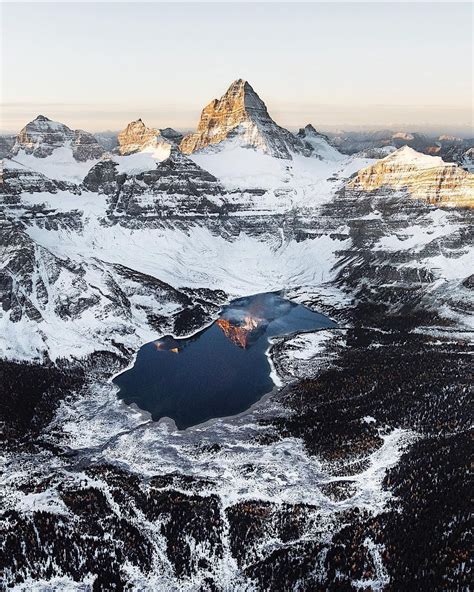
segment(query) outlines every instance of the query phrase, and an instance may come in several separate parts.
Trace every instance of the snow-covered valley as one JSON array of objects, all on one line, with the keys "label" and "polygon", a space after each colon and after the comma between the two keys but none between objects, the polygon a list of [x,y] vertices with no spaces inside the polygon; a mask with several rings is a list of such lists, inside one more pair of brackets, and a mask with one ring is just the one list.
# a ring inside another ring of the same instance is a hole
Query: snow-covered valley
[{"label": "snow-covered valley", "polygon": [[[19,135],[11,158],[3,160],[0,230],[1,353],[6,394],[2,489],[5,581],[17,590],[110,590],[113,583],[141,590],[404,589],[404,533],[415,521],[420,538],[427,526],[417,523],[423,498],[437,497],[446,458],[451,462],[446,478],[456,479],[463,462],[454,451],[466,449],[469,385],[468,355],[472,352],[473,176],[456,166],[400,149],[379,160],[341,154],[310,126],[296,136],[276,125],[249,84],[236,80],[217,106],[221,137],[205,129],[183,140],[185,149],[138,121],[124,129],[118,154],[100,154],[89,136],[79,161],[70,146],[83,146],[85,133],[41,121]],[[274,290],[334,319],[339,327],[274,339],[270,353],[277,387],[242,414],[179,430],[166,418],[156,423],[144,412],[119,400],[111,378],[132,363],[140,345],[166,335],[189,336],[212,322],[230,299]],[[430,507],[429,520],[462,523],[465,508],[454,506],[442,518]],[[442,555],[432,542],[433,561]],[[461,198],[459,204],[448,199],[450,192]],[[456,549],[458,566],[464,550]]]}]

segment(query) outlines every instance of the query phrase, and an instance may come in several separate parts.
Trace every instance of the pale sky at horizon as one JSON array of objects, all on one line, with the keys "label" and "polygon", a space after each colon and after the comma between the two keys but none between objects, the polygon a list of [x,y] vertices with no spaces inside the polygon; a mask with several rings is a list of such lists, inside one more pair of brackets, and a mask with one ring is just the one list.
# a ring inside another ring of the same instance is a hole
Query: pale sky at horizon
[{"label": "pale sky at horizon", "polygon": [[40,113],[73,127],[96,131],[123,128],[131,120],[140,117],[150,126],[195,129],[201,109],[214,98],[222,95],[234,78],[246,78],[266,103],[273,118],[280,124],[294,129],[310,122],[321,129],[368,127],[391,127],[472,135],[472,3],[366,3],[245,4],[159,3],[5,3],[1,4],[2,59],[0,132],[15,132]]}]

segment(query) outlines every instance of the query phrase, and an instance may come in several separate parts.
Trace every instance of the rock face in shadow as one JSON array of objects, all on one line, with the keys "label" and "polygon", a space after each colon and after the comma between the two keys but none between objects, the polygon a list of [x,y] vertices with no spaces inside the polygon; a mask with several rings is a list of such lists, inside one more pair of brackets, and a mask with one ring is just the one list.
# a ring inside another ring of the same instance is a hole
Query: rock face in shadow
[{"label": "rock face in shadow", "polygon": [[5,158],[9,156],[14,145],[16,137],[13,135],[5,134],[7,135],[0,135],[0,158]]},{"label": "rock face in shadow", "polygon": [[71,145],[75,161],[83,162],[100,158],[105,154],[105,150],[98,142],[92,134],[83,130],[74,130],[74,137]]},{"label": "rock face in shadow", "polygon": [[190,134],[184,137],[180,145],[181,149],[186,155],[210,146],[216,146],[225,140],[234,139],[239,145],[259,149],[272,156],[284,159],[292,159],[292,153],[311,155],[311,149],[287,130],[277,125],[270,116],[265,104],[260,98],[247,81],[240,79],[233,82],[225,94],[219,99],[215,99],[203,109],[196,133]]},{"label": "rock face in shadow", "polygon": [[197,165],[177,149],[173,147],[168,158],[156,164],[156,168],[135,174],[118,173],[119,165],[111,160],[105,160],[98,163],[90,170],[83,182],[83,186],[86,190],[109,195],[109,207],[108,212],[111,217],[118,215],[136,216],[141,215],[163,216],[178,211],[183,215],[194,212],[211,213],[220,211],[220,205],[212,199],[226,193],[217,178]]},{"label": "rock face in shadow", "polygon": [[410,196],[437,205],[459,207],[474,207],[474,174],[469,173],[454,163],[445,163],[441,158],[423,155],[410,148],[405,146],[376,163],[358,172],[354,179],[349,184],[350,188],[367,192],[371,192],[384,187],[395,190],[407,190]]},{"label": "rock face in shadow", "polygon": [[118,163],[112,160],[102,160],[91,168],[85,177],[82,184],[84,188],[88,191],[109,195],[116,194],[119,189],[128,176],[125,173],[119,174],[117,170],[118,168]]},{"label": "rock face in shadow", "polygon": [[313,125],[309,124],[302,128],[298,131],[297,136],[307,147],[312,153],[312,155],[323,160],[340,160],[344,159],[344,155],[331,145],[327,136],[317,131]]},{"label": "rock face in shadow", "polygon": [[59,190],[66,190],[72,193],[79,193],[80,189],[75,185],[65,181],[53,180],[40,173],[21,165],[8,161],[4,161],[0,171],[0,196],[7,200],[18,199],[22,193],[50,193],[55,194]]},{"label": "rock face in shadow", "polygon": [[177,131],[172,128],[168,127],[169,128],[164,128],[159,130],[162,137],[169,142],[175,145],[179,146],[180,143],[183,138],[183,134]]}]

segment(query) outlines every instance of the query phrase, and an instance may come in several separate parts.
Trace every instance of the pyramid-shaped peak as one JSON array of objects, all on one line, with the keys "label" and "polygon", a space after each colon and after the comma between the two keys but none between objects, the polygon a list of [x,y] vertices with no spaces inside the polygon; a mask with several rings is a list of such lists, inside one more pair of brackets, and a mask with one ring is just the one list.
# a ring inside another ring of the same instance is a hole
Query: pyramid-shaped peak
[{"label": "pyramid-shaped peak", "polygon": [[48,122],[52,121],[52,120],[45,116],[41,114],[40,114],[32,121],[41,121]]},{"label": "pyramid-shaped peak", "polygon": [[52,155],[57,148],[66,148],[72,150],[72,157],[77,161],[85,161],[99,158],[103,155],[104,151],[92,134],[83,130],[73,130],[63,123],[52,120],[45,116],[40,114],[26,125],[18,134],[12,150],[14,156],[24,153],[28,155],[33,155],[38,158],[45,158]]},{"label": "pyramid-shaped peak", "polygon": [[231,84],[224,95],[220,99],[216,99],[210,104],[218,110],[228,108],[229,104],[237,108],[245,109],[249,112],[258,110],[262,116],[263,115],[269,118],[268,112],[265,104],[260,98],[248,81],[242,79],[238,79],[231,83]]},{"label": "pyramid-shaped peak", "polygon": [[245,80],[241,78],[240,78],[233,81],[228,88],[226,92],[226,94],[232,91],[251,90],[253,90],[250,84]]},{"label": "pyramid-shaped peak", "polygon": [[312,151],[287,130],[277,125],[270,116],[265,105],[249,83],[243,79],[239,78],[232,83],[220,99],[214,99],[203,109],[196,132],[185,136],[181,142],[180,147],[185,154],[189,154],[215,144],[220,144],[227,140],[247,148],[252,147],[277,158],[292,159],[291,153],[308,154]]},{"label": "pyramid-shaped peak", "polygon": [[48,129],[55,130],[62,130],[66,132],[73,132],[70,128],[63,123],[52,120],[44,115],[40,114],[34,119],[26,124],[26,126],[22,129],[40,129],[44,130]]},{"label": "pyramid-shaped peak", "polygon": [[304,128],[300,128],[297,135],[300,137],[317,136],[326,138],[326,136],[320,132],[311,124],[307,124]]},{"label": "pyramid-shaped peak", "polygon": [[405,145],[391,153],[382,160],[395,163],[404,166],[409,165],[418,167],[419,168],[432,168],[442,166],[455,166],[455,163],[445,163],[441,157],[424,154],[407,145]]},{"label": "pyramid-shaped peak", "polygon": [[226,94],[230,92],[255,92],[253,88],[248,81],[240,78],[232,82],[228,89]]},{"label": "pyramid-shaped peak", "polygon": [[316,134],[320,133],[318,132],[317,131],[312,124],[307,124],[304,129],[307,133]]}]

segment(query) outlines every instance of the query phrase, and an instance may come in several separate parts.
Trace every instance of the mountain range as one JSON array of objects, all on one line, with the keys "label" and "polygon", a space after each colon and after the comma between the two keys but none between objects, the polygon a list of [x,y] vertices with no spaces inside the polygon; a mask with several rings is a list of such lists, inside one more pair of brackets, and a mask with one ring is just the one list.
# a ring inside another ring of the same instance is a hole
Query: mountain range
[{"label": "mountain range", "polygon": [[[1,527],[6,551],[2,569],[6,583],[19,589],[260,590],[423,590],[462,589],[467,544],[462,532],[468,497],[463,472],[467,461],[473,318],[473,231],[474,183],[471,146],[456,139],[423,140],[413,134],[323,134],[308,122],[295,134],[277,124],[249,82],[239,79],[203,109],[195,132],[184,135],[170,128],[153,129],[140,119],[128,123],[116,137],[73,129],[40,115],[0,147],[4,155],[0,177],[0,302],[4,489]],[[230,299],[263,292],[276,292],[333,318],[338,327],[274,339],[268,353],[276,388],[245,413],[179,431],[170,421],[153,422],[142,410],[119,401],[112,377],[132,363],[140,346],[166,335],[189,336],[211,323]]]}]

